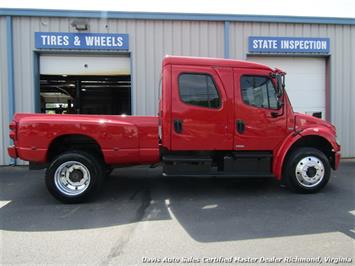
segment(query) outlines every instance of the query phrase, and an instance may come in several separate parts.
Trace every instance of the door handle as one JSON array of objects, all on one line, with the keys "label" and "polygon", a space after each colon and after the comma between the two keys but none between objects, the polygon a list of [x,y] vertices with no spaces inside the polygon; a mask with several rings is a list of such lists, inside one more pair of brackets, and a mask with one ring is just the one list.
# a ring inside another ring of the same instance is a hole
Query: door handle
[{"label": "door handle", "polygon": [[243,134],[245,130],[245,125],[243,120],[237,120],[236,123],[236,130],[239,132],[237,133]]},{"label": "door handle", "polygon": [[182,121],[177,119],[175,119],[174,122],[174,128],[176,133],[181,133],[182,131]]}]

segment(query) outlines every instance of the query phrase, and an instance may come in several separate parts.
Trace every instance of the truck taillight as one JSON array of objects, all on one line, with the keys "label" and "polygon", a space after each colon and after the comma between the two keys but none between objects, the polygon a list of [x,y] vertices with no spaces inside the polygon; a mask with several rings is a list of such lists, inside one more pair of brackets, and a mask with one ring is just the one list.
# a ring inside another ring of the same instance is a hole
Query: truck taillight
[{"label": "truck taillight", "polygon": [[15,140],[16,136],[16,133],[13,131],[12,130],[9,134],[9,137],[13,140]]},{"label": "truck taillight", "polygon": [[16,140],[16,129],[17,127],[16,122],[12,121],[9,126],[10,132],[9,131],[9,136],[12,140]]},{"label": "truck taillight", "polygon": [[9,125],[10,130],[15,130],[16,128],[16,122],[12,121]]}]

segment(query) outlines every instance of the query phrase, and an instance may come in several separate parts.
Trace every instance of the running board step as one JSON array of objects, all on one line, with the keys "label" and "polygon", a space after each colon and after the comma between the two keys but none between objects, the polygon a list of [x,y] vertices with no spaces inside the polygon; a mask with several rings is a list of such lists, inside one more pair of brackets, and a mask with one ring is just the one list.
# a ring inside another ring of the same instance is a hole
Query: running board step
[{"label": "running board step", "polygon": [[181,175],[186,173],[195,174],[207,173],[211,171],[212,161],[211,157],[207,156],[201,156],[181,155],[167,155],[162,158],[164,163],[163,172],[167,175]]},{"label": "running board step", "polygon": [[164,162],[179,162],[183,163],[183,162],[187,163],[192,162],[204,162],[208,163],[212,162],[212,161],[211,157],[207,156],[189,156],[183,155],[185,156],[177,155],[167,155],[162,158]]}]

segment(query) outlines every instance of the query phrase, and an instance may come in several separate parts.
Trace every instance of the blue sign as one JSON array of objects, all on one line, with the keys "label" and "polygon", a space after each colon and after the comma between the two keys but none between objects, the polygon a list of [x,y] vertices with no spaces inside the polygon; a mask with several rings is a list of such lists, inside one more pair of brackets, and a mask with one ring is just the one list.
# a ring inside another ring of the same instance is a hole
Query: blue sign
[{"label": "blue sign", "polygon": [[35,32],[35,48],[42,49],[42,48],[49,49],[83,49],[87,50],[90,49],[94,49],[117,50],[128,49],[128,34],[85,33],[78,33],[56,32]]},{"label": "blue sign", "polygon": [[249,52],[263,52],[286,53],[329,53],[330,49],[330,38],[310,38],[288,37],[261,37],[251,36],[248,40],[248,46]]}]

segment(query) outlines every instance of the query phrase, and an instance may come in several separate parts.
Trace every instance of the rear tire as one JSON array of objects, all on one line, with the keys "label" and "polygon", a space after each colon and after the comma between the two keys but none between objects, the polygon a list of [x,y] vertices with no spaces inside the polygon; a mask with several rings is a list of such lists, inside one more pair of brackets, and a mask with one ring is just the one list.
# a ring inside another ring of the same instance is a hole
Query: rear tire
[{"label": "rear tire", "polygon": [[78,203],[87,201],[95,195],[100,189],[104,179],[105,173],[101,163],[97,158],[90,154],[80,151],[72,151],[61,154],[55,158],[47,169],[45,176],[45,180],[47,188],[54,197],[64,203]]},{"label": "rear tire", "polygon": [[298,148],[290,155],[285,165],[283,172],[283,178],[287,187],[291,190],[295,192],[302,193],[314,193],[320,191],[328,182],[330,178],[331,169],[329,161],[325,154],[319,150],[314,148]]}]

